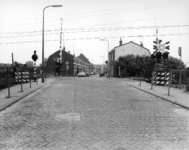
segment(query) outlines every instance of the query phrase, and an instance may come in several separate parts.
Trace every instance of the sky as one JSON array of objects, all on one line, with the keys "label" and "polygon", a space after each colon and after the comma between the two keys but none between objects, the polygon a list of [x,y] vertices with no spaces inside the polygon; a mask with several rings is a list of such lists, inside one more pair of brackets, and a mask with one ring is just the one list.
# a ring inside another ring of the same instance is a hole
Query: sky
[{"label": "sky", "polygon": [[[62,28],[63,32],[62,39],[62,47],[65,46],[66,50],[77,56],[82,52],[93,64],[101,64],[105,60],[107,60],[108,51],[119,45],[120,38],[122,38],[123,44],[132,41],[138,44],[142,42],[145,48],[149,49],[152,54],[154,52],[153,47],[156,36],[156,29],[158,29],[158,38],[162,40],[163,43],[170,41],[170,55],[179,59],[178,48],[182,47],[182,56],[181,58],[188,67],[189,65],[189,8],[189,0],[131,0],[64,0],[0,0],[0,63],[11,63],[12,59],[11,55],[14,54],[14,61],[24,63],[27,61],[32,61],[31,57],[36,49],[38,57],[37,64],[42,63],[42,28],[43,10],[46,6],[53,5],[62,5],[62,7],[49,7],[45,9],[44,17],[45,19],[44,23],[45,29],[44,56],[47,58],[56,51],[60,49],[60,39],[61,17],[62,19]],[[99,40],[101,39],[105,39],[105,41]]]}]

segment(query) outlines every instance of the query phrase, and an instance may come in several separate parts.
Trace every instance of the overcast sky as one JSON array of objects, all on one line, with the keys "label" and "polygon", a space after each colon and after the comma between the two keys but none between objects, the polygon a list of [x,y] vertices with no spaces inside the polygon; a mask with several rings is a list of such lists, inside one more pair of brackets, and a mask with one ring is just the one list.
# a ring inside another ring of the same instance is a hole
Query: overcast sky
[{"label": "overcast sky", "polygon": [[47,58],[53,53],[59,49],[60,45],[60,33],[61,17],[63,20],[64,43],[66,50],[76,54],[76,56],[82,53],[94,63],[99,64],[103,62],[103,57],[107,60],[108,42],[99,40],[100,39],[105,39],[109,41],[109,51],[119,44],[120,37],[122,37],[123,44],[132,41],[138,44],[142,41],[144,46],[153,54],[153,42],[156,38],[156,26],[158,26],[159,37],[164,43],[170,40],[170,55],[179,58],[178,53],[178,47],[182,47],[182,59],[185,63],[189,62],[189,0],[124,0],[0,0],[0,63],[11,63],[11,53],[14,52],[14,60],[23,63],[31,59],[34,50],[36,50],[39,57],[36,64],[40,64],[42,60],[42,18],[44,6],[53,5],[63,5],[63,7],[50,7],[45,10],[45,58]]}]

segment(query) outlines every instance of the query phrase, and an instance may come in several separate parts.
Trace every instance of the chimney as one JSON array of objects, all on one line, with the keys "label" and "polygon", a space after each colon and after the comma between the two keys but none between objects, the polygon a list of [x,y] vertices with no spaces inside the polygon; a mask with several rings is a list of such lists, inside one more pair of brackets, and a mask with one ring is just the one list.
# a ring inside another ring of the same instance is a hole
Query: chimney
[{"label": "chimney", "polygon": [[141,42],[140,46],[143,47],[143,43]]},{"label": "chimney", "polygon": [[120,37],[119,46],[123,45],[122,44],[122,39]]}]

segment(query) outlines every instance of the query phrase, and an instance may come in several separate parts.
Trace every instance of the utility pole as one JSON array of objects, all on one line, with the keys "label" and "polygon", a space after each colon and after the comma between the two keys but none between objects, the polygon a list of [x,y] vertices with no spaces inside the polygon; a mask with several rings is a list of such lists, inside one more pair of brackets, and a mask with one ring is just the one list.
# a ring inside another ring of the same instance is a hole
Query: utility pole
[{"label": "utility pole", "polygon": [[14,67],[14,57],[12,52],[12,64]]}]

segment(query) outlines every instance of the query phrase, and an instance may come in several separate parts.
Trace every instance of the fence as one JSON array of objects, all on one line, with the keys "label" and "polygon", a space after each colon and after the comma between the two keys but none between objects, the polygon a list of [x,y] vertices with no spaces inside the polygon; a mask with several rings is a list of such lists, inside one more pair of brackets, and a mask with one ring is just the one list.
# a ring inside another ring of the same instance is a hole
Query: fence
[{"label": "fence", "polygon": [[[30,69],[26,70],[22,70],[14,71],[12,72],[7,69],[6,71],[0,71],[0,90],[7,88],[8,90],[8,94],[7,98],[10,98],[11,96],[11,86],[18,84],[20,84],[21,88],[21,92],[23,92],[23,88],[22,84],[25,83],[30,83],[30,89],[32,85],[31,83],[34,82],[34,72],[31,70]],[[38,84],[38,80],[41,76],[40,70],[37,70],[36,74],[37,80],[36,79],[36,84]],[[44,76],[45,78],[45,82],[46,80],[46,75]]]},{"label": "fence", "polygon": [[165,70],[149,72],[146,71],[144,75],[139,79],[140,81],[139,85],[141,85],[141,81],[145,81],[149,83],[151,83],[151,89],[153,89],[153,86],[156,85],[160,86],[164,86],[168,87],[168,96],[170,92],[170,88],[178,88],[185,91],[189,91],[189,70],[184,70],[184,69],[182,70]]},{"label": "fence", "polygon": [[172,70],[172,87],[179,88],[179,89],[183,89],[184,88],[185,89],[187,84],[187,80],[189,80],[189,70]]}]

